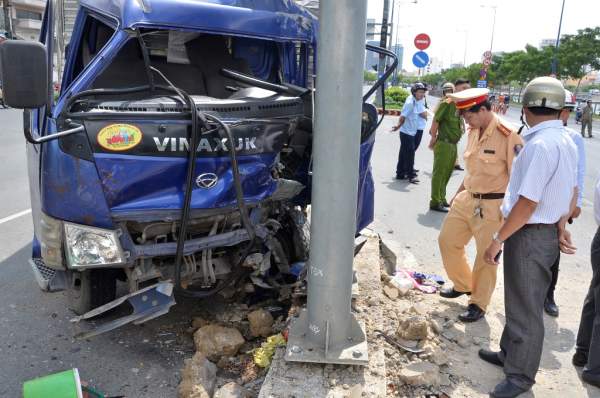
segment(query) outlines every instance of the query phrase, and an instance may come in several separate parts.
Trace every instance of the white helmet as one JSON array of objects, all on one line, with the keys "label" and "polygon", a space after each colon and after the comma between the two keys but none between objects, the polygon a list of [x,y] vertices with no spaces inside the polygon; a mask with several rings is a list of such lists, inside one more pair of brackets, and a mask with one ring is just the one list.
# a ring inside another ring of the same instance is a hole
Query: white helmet
[{"label": "white helmet", "polygon": [[573,109],[577,106],[576,102],[576,98],[574,94],[570,91],[565,89],[565,103],[564,108]]}]

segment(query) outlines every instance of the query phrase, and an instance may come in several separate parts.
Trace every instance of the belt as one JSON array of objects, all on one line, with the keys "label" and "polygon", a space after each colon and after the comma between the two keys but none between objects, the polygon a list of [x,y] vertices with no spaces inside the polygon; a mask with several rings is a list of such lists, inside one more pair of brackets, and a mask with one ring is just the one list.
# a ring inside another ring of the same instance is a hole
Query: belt
[{"label": "belt", "polygon": [[557,225],[555,224],[548,224],[539,223],[535,224],[526,224],[521,228],[524,229],[535,229],[554,228],[552,229],[557,228]]},{"label": "belt", "polygon": [[439,138],[436,140],[441,141],[447,143],[456,145],[459,142],[455,142],[447,138]]},{"label": "belt", "polygon": [[485,200],[490,200],[503,199],[505,195],[504,193],[488,193],[484,194],[476,193],[471,193],[471,196],[476,199]]}]

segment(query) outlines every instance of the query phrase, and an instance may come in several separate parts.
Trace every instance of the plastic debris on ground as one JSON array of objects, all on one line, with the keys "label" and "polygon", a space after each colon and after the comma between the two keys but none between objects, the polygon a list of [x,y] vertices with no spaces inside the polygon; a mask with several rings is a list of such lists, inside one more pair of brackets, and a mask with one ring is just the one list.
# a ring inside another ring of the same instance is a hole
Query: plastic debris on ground
[{"label": "plastic debris on ground", "polygon": [[425,293],[432,294],[437,292],[438,290],[445,282],[444,278],[436,274],[429,274],[400,269],[396,271],[395,276],[391,279],[391,283],[400,290],[401,294],[405,294],[409,289],[414,288]]},{"label": "plastic debris on ground", "polygon": [[260,367],[265,368],[269,367],[271,363],[274,354],[277,347],[284,346],[286,345],[286,341],[283,335],[280,333],[275,335],[268,337],[266,341],[260,347],[255,350],[253,356],[255,364]]}]

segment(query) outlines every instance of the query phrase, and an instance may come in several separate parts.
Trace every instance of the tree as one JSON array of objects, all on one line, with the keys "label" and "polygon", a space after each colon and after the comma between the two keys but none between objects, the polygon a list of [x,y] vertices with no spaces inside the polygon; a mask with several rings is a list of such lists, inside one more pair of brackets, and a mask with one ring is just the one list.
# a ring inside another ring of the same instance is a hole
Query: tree
[{"label": "tree", "polygon": [[586,74],[589,69],[597,70],[600,69],[600,27],[578,30],[577,35],[563,35],[560,44],[558,54],[558,67],[559,75],[563,77],[568,77],[579,80],[575,91],[577,92],[582,79]]}]

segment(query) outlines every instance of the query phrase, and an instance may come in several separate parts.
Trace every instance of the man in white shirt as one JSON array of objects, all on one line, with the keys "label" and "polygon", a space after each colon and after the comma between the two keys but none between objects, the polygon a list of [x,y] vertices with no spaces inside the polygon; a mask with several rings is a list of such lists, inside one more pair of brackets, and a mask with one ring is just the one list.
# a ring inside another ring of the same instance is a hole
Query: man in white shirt
[{"label": "man in white shirt", "polygon": [[506,378],[489,395],[496,398],[513,398],[531,389],[540,363],[544,337],[543,306],[551,280],[551,268],[558,255],[559,250],[572,255],[575,251],[565,227],[568,219],[575,209],[577,194],[577,149],[565,130],[559,115],[564,106],[565,96],[564,88],[559,80],[549,77],[540,77],[531,81],[523,92],[523,117],[531,128],[522,135],[525,145],[514,161],[508,188],[502,206],[504,223],[485,252],[484,259],[490,264],[497,264],[502,245],[506,241],[504,256],[505,308],[506,322],[500,343],[500,353],[481,349],[478,354],[483,360],[503,367]]},{"label": "man in white shirt", "polygon": [[[578,333],[576,343],[576,351],[573,357],[572,361],[575,366],[584,367],[581,376],[584,381],[595,386],[600,388],[600,228],[599,226],[592,243],[591,250],[591,258],[593,274],[588,293],[585,299]],[[594,208],[596,223],[600,226],[600,178],[595,189]]]},{"label": "man in white shirt", "polygon": [[[561,119],[566,130],[570,137],[576,145],[578,154],[577,177],[578,194],[576,207],[574,212],[571,216],[571,220],[580,216],[583,198],[583,193],[586,164],[585,147],[583,137],[576,131],[567,127],[568,120],[571,113],[576,108],[576,100],[574,95],[569,91],[565,89],[565,105],[561,113]],[[546,299],[544,305],[544,309],[547,314],[551,316],[558,317],[559,313],[559,309],[555,302],[554,293],[558,278],[560,258],[560,253],[551,269],[552,273],[552,281],[547,293]]]}]

